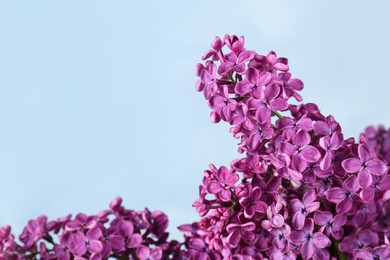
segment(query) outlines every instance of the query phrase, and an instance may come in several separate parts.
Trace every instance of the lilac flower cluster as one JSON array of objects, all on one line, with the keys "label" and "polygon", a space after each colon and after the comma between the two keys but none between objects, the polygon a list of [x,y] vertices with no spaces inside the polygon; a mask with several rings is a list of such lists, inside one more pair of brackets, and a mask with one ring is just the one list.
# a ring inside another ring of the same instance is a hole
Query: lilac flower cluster
[{"label": "lilac flower cluster", "polygon": [[[390,253],[390,202],[390,177],[388,164],[390,160],[390,143],[389,132],[382,127],[377,130],[371,127],[362,134],[358,144],[353,138],[345,139],[339,124],[332,116],[323,116],[315,104],[304,104],[298,92],[303,89],[303,82],[290,74],[287,58],[277,57],[273,50],[265,56],[244,48],[244,37],[226,35],[223,39],[216,37],[209,51],[202,57],[206,62],[197,66],[196,74],[199,78],[195,89],[203,93],[211,110],[211,120],[216,123],[222,120],[231,125],[230,132],[239,140],[238,151],[246,156],[232,161],[229,168],[210,165],[210,169],[205,171],[203,181],[199,188],[199,198],[193,205],[202,218],[196,230],[186,230],[191,237],[188,244],[203,245],[202,257],[212,259],[295,259],[299,257],[306,259],[329,259],[333,257],[353,259],[390,259]],[[292,104],[291,97],[299,104]],[[198,256],[200,252],[194,252],[194,256]]]},{"label": "lilac flower cluster", "polygon": [[11,232],[11,228],[7,226],[0,228],[0,260],[25,259],[39,259],[82,260],[89,259],[96,260],[109,258],[114,259],[156,259],[169,258],[180,259],[183,252],[180,248],[182,244],[174,240],[168,241],[168,235],[166,231],[168,224],[168,218],[163,212],[159,211],[152,212],[147,209],[141,211],[127,210],[121,205],[122,199],[118,197],[110,203],[110,210],[105,210],[95,215],[89,216],[80,212],[73,218],[69,215],[54,221],[48,221],[46,216],[40,216],[34,220],[30,220],[19,237],[21,243],[17,243]]},{"label": "lilac flower cluster", "polygon": [[210,115],[212,122],[224,121],[230,124],[233,137],[239,140],[238,151],[243,157],[232,161],[229,167],[210,165],[199,187],[199,198],[192,204],[201,217],[199,222],[181,225],[178,229],[184,233],[184,241],[168,240],[168,217],[160,211],[137,211],[125,209],[120,198],[115,199],[108,210],[90,216],[80,213],[73,218],[69,216],[50,222],[45,215],[29,221],[17,241],[8,226],[0,227],[0,259],[59,259],[63,260],[102,259],[231,259],[235,260],[258,259],[281,260],[304,259],[390,259],[390,129],[369,127],[361,134],[358,143],[352,138],[344,138],[340,125],[332,116],[324,116],[316,105],[311,103],[302,103],[303,99],[299,93],[304,87],[303,81],[293,77],[289,71],[288,60],[271,51],[265,56],[244,48],[244,37],[226,35],[223,39],[216,37],[211,46],[202,58],[206,63],[197,65],[196,74],[199,78],[195,89],[203,93],[212,111]]}]

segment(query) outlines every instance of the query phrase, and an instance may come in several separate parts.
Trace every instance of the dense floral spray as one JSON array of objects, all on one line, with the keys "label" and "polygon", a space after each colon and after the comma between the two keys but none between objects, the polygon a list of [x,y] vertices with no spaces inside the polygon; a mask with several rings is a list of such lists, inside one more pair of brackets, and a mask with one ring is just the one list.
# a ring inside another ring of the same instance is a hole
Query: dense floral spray
[{"label": "dense floral spray", "polygon": [[130,259],[268,259],[273,260],[286,259],[390,259],[390,129],[369,127],[360,135],[358,143],[352,138],[345,138],[338,122],[331,116],[324,116],[314,103],[302,103],[303,99],[299,93],[304,87],[303,82],[290,74],[287,58],[277,57],[273,50],[265,56],[244,48],[244,37],[226,35],[223,39],[216,37],[202,58],[206,63],[197,65],[196,74],[199,78],[195,89],[203,93],[211,110],[211,120],[215,123],[225,121],[231,125],[230,133],[239,140],[238,151],[243,156],[232,161],[230,167],[210,165],[199,188],[199,197],[193,204],[201,219],[196,223],[180,225],[179,229],[184,233],[184,241],[168,240],[168,217],[160,211],[137,211],[124,209],[121,198],[113,199],[109,209],[91,216],[80,213],[73,218],[69,216],[53,221],[48,221],[45,215],[29,221],[16,242],[9,226],[0,228],[0,259]]}]

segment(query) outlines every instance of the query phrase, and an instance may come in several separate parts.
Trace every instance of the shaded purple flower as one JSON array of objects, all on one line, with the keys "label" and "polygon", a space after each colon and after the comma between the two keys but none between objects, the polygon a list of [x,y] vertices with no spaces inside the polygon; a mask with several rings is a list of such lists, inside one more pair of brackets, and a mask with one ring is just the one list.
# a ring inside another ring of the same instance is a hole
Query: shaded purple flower
[{"label": "shaded purple flower", "polygon": [[46,227],[47,217],[43,215],[41,215],[35,220],[29,220],[27,224],[19,238],[24,243],[26,248],[30,248],[31,247],[40,239],[46,234]]},{"label": "shaded purple flower", "polygon": [[346,172],[353,173],[358,172],[358,176],[357,179],[360,186],[364,189],[371,185],[372,181],[372,175],[382,175],[386,173],[387,169],[387,165],[382,161],[373,157],[371,150],[368,145],[363,143],[358,146],[358,152],[359,158],[349,158],[343,161],[342,165]]},{"label": "shaded purple flower", "polygon": [[369,247],[364,249],[358,250],[355,252],[354,257],[356,257],[356,259],[373,260],[385,260],[390,259],[390,246],[388,245],[384,245],[382,246],[378,246],[374,248],[369,248]]},{"label": "shaded purple flower", "polygon": [[258,69],[250,68],[246,71],[246,78],[236,84],[235,89],[236,93],[240,94],[241,95],[245,95],[249,93],[256,99],[262,99],[264,94],[263,91],[262,87],[268,84],[272,78],[270,73],[269,72],[265,72],[259,73]]},{"label": "shaded purple flower", "polygon": [[314,223],[312,219],[306,219],[304,226],[301,231],[292,231],[290,237],[291,242],[301,247],[300,248],[300,252],[304,260],[309,259],[314,255],[317,249],[322,249],[330,245],[332,243],[327,236],[319,232],[313,233],[314,229]]},{"label": "shaded purple flower", "polygon": [[322,170],[326,170],[330,168],[332,161],[335,157],[335,151],[336,151],[342,146],[343,142],[343,135],[341,132],[337,131],[330,136],[325,136],[321,138],[320,137],[319,143],[320,147],[326,152],[320,162],[320,166]]},{"label": "shaded purple flower", "polygon": [[299,230],[303,228],[305,223],[306,218],[310,213],[315,211],[316,210],[320,207],[320,203],[315,201],[316,199],[316,194],[314,190],[310,189],[303,195],[302,202],[299,199],[295,199],[291,200],[290,204],[291,210],[292,208],[293,216],[292,223],[294,227],[295,228]]},{"label": "shaded purple flower", "polygon": [[346,236],[339,245],[339,247],[340,251],[348,253],[353,253],[358,250],[364,249],[368,247],[376,246],[378,244],[379,240],[378,234],[373,231],[370,229],[362,229],[364,230],[359,230],[355,233],[349,236]]},{"label": "shaded purple flower", "polygon": [[280,148],[282,152],[288,154],[286,155],[292,156],[292,165],[294,169],[300,172],[303,172],[307,166],[307,163],[313,163],[319,160],[321,156],[317,148],[311,145],[309,145],[311,141],[310,135],[304,130],[299,130],[296,135],[292,139],[292,144],[288,142],[283,141]]},{"label": "shaded purple flower", "polygon": [[279,73],[278,76],[283,84],[283,95],[286,99],[290,97],[294,97],[297,101],[302,101],[302,97],[296,92],[302,90],[304,86],[304,83],[299,79],[295,78],[291,79],[291,73]]},{"label": "shaded purple flower", "polygon": [[217,197],[223,201],[229,201],[231,198],[231,189],[239,179],[239,176],[235,173],[230,172],[226,167],[223,166],[218,169],[217,176],[217,180],[213,180],[208,183],[207,187],[207,191],[211,193],[216,195]]},{"label": "shaded purple flower", "polygon": [[359,186],[357,182],[356,176],[352,175],[351,175],[342,183],[342,187],[335,187],[330,189],[326,194],[326,198],[330,201],[337,204],[336,207],[336,211],[338,214],[342,214],[348,212],[352,207],[353,201],[358,199],[357,191],[359,190]]},{"label": "shaded purple flower", "polygon": [[226,229],[229,234],[227,238],[228,243],[233,247],[237,246],[241,239],[247,240],[251,240],[254,238],[254,234],[252,232],[255,228],[256,227],[255,223],[251,222],[241,224],[239,223],[232,223],[227,225]]},{"label": "shaded purple flower", "polygon": [[137,248],[142,242],[142,237],[140,234],[136,233],[134,233],[134,229],[133,224],[129,221],[121,221],[119,225],[118,226],[118,234],[125,239],[124,240],[124,241],[126,248]]},{"label": "shaded purple flower", "polygon": [[256,212],[263,213],[265,213],[267,209],[267,204],[260,200],[261,196],[262,196],[262,192],[259,187],[254,187],[248,196],[241,199],[240,202],[241,205],[244,209],[244,216],[249,219],[250,219],[254,216]]},{"label": "shaded purple flower", "polygon": [[141,260],[158,260],[162,258],[162,249],[158,246],[157,246],[152,249],[149,248],[149,247],[141,245],[136,250],[136,256]]},{"label": "shaded purple flower", "polygon": [[103,246],[101,241],[99,240],[102,236],[102,232],[100,228],[96,227],[94,228],[89,230],[85,236],[81,231],[74,232],[76,233],[71,234],[71,239],[73,243],[71,250],[75,256],[82,256],[86,253],[89,252],[93,254],[94,253],[98,253],[102,251],[103,250]]},{"label": "shaded purple flower", "polygon": [[246,62],[250,60],[254,57],[255,53],[252,51],[243,50],[238,56],[235,52],[232,52],[228,54],[224,57],[224,61],[222,63],[218,68],[218,72],[220,75],[224,75],[228,72],[232,70],[237,73],[240,74],[244,74],[245,72],[245,62]]},{"label": "shaded purple flower", "polygon": [[334,239],[338,240],[342,239],[344,235],[344,231],[343,226],[346,224],[347,220],[347,216],[344,214],[340,214],[333,217],[332,213],[325,211],[317,210],[314,214],[314,222],[322,228],[318,231],[322,231],[326,236],[330,237],[331,234]]},{"label": "shaded purple flower", "polygon": [[97,226],[97,220],[95,216],[87,216],[87,215],[83,213],[79,213],[79,215],[78,213],[73,221],[71,221],[67,222],[65,226],[65,230],[70,231],[75,231],[79,230],[82,231],[91,229]]},{"label": "shaded purple flower", "polygon": [[267,86],[264,92],[264,96],[261,96],[259,99],[251,98],[248,101],[248,108],[251,110],[256,110],[255,119],[261,124],[265,123],[266,121],[270,119],[272,109],[273,110],[283,110],[287,109],[288,105],[287,101],[279,96],[280,91],[280,87],[276,84],[272,84]]},{"label": "shaded purple flower", "polygon": [[233,111],[236,109],[237,103],[234,99],[229,98],[228,94],[228,90],[225,86],[220,93],[215,95],[210,98],[208,103],[211,109],[212,109],[218,112],[222,120],[227,121],[229,121],[231,117]]}]

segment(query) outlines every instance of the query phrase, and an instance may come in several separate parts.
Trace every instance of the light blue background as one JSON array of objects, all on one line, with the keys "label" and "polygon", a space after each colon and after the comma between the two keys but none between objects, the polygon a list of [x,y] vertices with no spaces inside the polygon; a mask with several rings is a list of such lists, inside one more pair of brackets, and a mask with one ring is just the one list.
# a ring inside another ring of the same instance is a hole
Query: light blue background
[{"label": "light blue background", "polygon": [[27,221],[44,213],[52,219],[80,211],[93,214],[108,207],[109,202],[118,195],[122,196],[126,207],[136,209],[146,207],[163,210],[170,216],[172,236],[181,237],[174,229],[180,224],[197,220],[197,215],[191,205],[198,195],[198,186],[209,163],[228,165],[232,159],[239,157],[236,151],[236,141],[231,136],[226,125],[209,123],[209,110],[203,96],[195,91],[195,66],[216,35],[223,37],[225,33],[245,35],[247,48],[266,54],[270,49],[289,59],[292,73],[305,82],[304,101],[317,103],[324,114],[333,114],[342,125],[346,136],[357,136],[367,124],[390,123],[389,96],[390,24],[389,5],[384,1],[205,1],[1,1],[0,7],[0,226],[10,224],[18,234]]}]

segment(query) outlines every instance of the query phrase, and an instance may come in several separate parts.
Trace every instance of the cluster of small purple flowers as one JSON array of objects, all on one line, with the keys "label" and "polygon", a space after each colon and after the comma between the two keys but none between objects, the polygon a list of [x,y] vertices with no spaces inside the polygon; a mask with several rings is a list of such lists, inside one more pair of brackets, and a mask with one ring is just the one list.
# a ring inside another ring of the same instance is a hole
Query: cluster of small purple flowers
[{"label": "cluster of small purple flowers", "polygon": [[[189,246],[197,249],[201,246],[208,249],[193,254],[211,259],[295,259],[299,257],[306,259],[326,259],[346,257],[350,259],[390,259],[390,202],[390,177],[388,163],[390,159],[390,132],[382,127],[378,129],[370,127],[361,135],[360,142],[356,143],[353,138],[345,139],[339,124],[332,116],[323,116],[315,104],[303,104],[298,91],[303,90],[303,82],[289,74],[288,60],[277,56],[273,51],[264,56],[244,48],[244,37],[226,35],[223,39],[216,37],[210,50],[202,57],[206,62],[197,66],[196,74],[200,77],[195,89],[203,92],[210,108],[212,122],[226,121],[231,125],[230,132],[239,140],[238,151],[246,156],[232,161],[230,168],[210,166],[210,170],[205,171],[198,198],[194,205],[202,218],[197,229],[192,231]],[[299,104],[291,104],[291,97]]]},{"label": "cluster of small purple flowers", "polygon": [[121,205],[122,199],[118,197],[110,203],[110,210],[105,210],[95,215],[78,214],[72,219],[70,215],[55,221],[48,221],[46,216],[40,216],[34,220],[30,220],[19,237],[21,243],[17,243],[11,233],[11,229],[8,225],[0,228],[0,260],[38,259],[83,260],[88,259],[97,260],[110,258],[115,259],[156,259],[169,258],[180,259],[184,252],[180,250],[181,244],[175,240],[169,241],[167,239],[169,234],[166,230],[168,225],[168,217],[161,211],[152,212],[147,209],[141,211],[127,210]]},{"label": "cluster of small purple flowers", "polygon": [[238,151],[243,157],[232,161],[230,167],[210,165],[199,187],[199,197],[193,204],[201,218],[199,222],[181,225],[178,229],[184,233],[184,243],[168,239],[168,217],[160,211],[137,211],[125,209],[119,197],[110,204],[110,209],[91,216],[80,213],[73,218],[69,216],[53,221],[48,221],[46,216],[41,216],[34,220],[30,220],[19,237],[20,243],[16,241],[9,226],[0,228],[0,260],[5,259],[114,259],[232,259],[236,260],[263,259],[275,260],[304,259],[324,260],[329,259],[390,259],[390,129],[369,127],[361,134],[358,143],[352,138],[345,139],[339,124],[332,116],[324,116],[315,104],[309,103],[304,104],[299,93],[304,87],[303,82],[289,74],[288,60],[271,51],[265,56],[244,48],[244,37],[226,35],[223,39],[216,37],[209,50],[202,58],[206,62],[197,66],[196,75],[200,78],[196,85],[197,91],[202,92],[212,110],[210,117],[213,122],[225,121],[231,125],[230,133],[239,140]]}]

